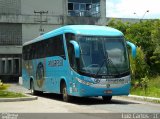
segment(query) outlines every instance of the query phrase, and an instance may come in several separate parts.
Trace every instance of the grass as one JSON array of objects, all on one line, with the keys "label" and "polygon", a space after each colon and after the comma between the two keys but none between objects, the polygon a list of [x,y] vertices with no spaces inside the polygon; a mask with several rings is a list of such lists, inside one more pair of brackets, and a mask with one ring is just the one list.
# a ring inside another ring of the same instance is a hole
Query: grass
[{"label": "grass", "polygon": [[0,89],[0,98],[15,98],[22,97],[26,97],[26,96],[20,93],[11,92],[3,90],[2,92]]},{"label": "grass", "polygon": [[0,83],[0,98],[16,98],[21,97],[25,97],[27,96],[21,93],[11,92],[6,90],[8,89],[10,85],[1,83],[1,80]]},{"label": "grass", "polygon": [[144,96],[153,97],[160,98],[160,76],[158,76],[154,78],[152,77],[153,78],[149,78],[148,84],[148,88],[147,86],[146,91],[145,89],[140,87],[136,87],[136,88],[132,86],[131,90],[131,94],[134,95]]}]

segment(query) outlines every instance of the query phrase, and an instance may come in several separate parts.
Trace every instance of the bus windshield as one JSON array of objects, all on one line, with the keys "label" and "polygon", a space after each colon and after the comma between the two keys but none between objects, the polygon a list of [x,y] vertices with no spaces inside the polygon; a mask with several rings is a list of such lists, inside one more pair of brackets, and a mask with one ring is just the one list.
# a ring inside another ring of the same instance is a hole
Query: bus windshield
[{"label": "bus windshield", "polygon": [[111,37],[93,36],[77,36],[76,40],[79,43],[81,55],[80,56],[80,63],[79,70],[84,73],[94,75],[118,75],[126,72],[129,71],[129,65],[128,56],[124,39],[123,37]]}]

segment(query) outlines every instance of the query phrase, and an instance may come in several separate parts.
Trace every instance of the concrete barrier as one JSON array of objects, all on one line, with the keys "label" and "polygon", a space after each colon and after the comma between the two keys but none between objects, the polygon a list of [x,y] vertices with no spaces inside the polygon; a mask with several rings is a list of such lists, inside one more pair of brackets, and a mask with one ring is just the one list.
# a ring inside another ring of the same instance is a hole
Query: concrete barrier
[{"label": "concrete barrier", "polygon": [[19,77],[19,85],[22,85],[23,83],[22,77]]}]

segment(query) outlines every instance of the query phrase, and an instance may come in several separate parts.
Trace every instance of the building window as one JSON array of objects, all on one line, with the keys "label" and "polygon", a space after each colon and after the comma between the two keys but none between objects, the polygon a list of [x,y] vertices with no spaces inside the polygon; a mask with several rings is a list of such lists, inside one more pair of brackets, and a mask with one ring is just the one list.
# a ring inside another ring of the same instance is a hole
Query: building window
[{"label": "building window", "polygon": [[74,10],[79,10],[80,8],[79,9],[79,4],[75,3],[74,6]]},{"label": "building window", "polygon": [[89,16],[100,17],[100,0],[78,0],[80,1],[74,0],[68,0],[68,16]]},{"label": "building window", "polygon": [[86,10],[90,10],[91,8],[91,4],[86,4]]},{"label": "building window", "polygon": [[68,10],[73,10],[73,3],[68,3]]}]

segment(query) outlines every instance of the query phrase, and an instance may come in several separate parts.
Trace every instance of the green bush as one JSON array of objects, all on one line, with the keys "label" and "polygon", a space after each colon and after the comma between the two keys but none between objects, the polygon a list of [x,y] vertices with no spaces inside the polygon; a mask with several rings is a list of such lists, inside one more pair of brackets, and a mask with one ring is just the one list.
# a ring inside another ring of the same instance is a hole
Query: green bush
[{"label": "green bush", "polygon": [[132,84],[136,86],[137,88],[137,86],[141,86],[143,78],[148,75],[149,69],[149,67],[145,61],[145,57],[144,53],[141,48],[142,47],[137,47],[137,54],[135,59],[133,59],[130,55],[130,59],[132,78]]},{"label": "green bush", "polygon": [[7,90],[9,87],[9,85],[5,84],[2,83],[0,79],[0,91],[5,90]]},{"label": "green bush", "polygon": [[155,97],[160,98],[160,84],[159,86],[160,82],[160,76],[157,76],[153,77],[146,77],[141,79],[142,81],[142,82],[141,86],[137,86],[137,87],[135,86],[140,84],[138,82],[134,83],[134,87],[133,85],[131,89],[131,94],[135,95],[144,96]]}]

